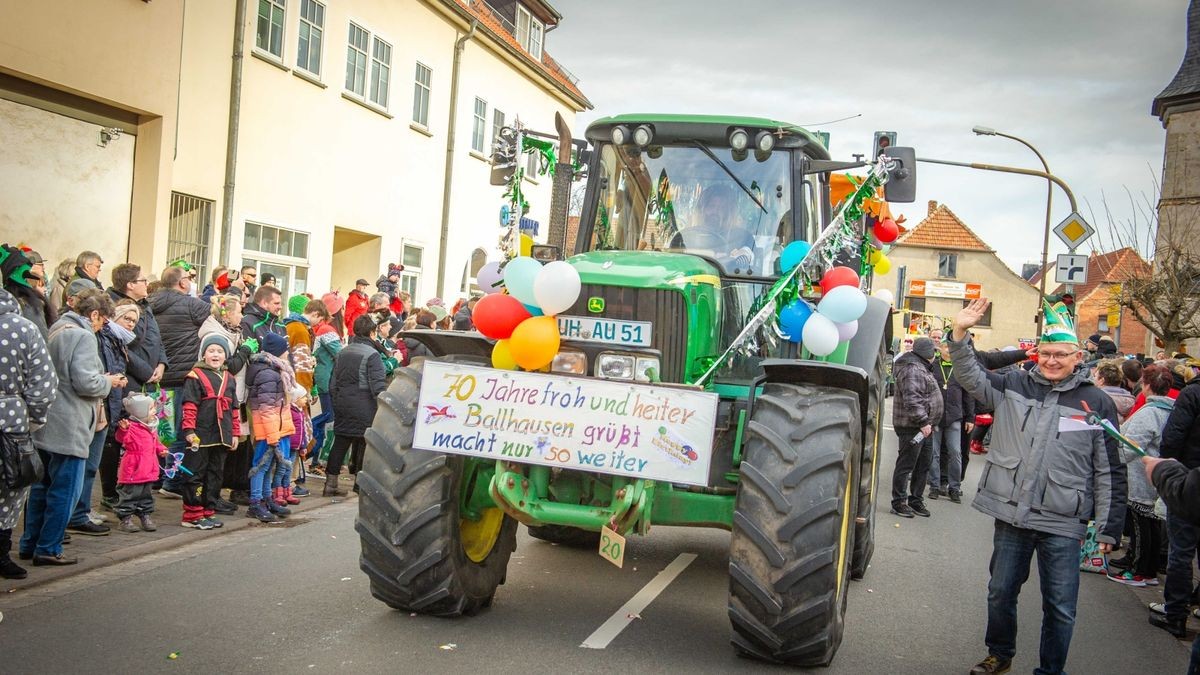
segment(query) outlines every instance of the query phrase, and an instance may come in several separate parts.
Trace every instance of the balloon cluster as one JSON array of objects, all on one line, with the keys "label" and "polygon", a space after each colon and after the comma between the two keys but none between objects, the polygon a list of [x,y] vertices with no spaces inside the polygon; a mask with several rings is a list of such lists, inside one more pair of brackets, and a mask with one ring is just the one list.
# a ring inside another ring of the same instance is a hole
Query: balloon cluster
[{"label": "balloon cluster", "polygon": [[870,237],[870,245],[867,252],[867,261],[878,275],[885,275],[891,270],[891,264],[886,254],[890,244],[896,241],[899,235],[899,228],[896,222],[891,218],[884,218],[874,224]]},{"label": "balloon cluster", "polygon": [[545,265],[527,255],[511,259],[502,269],[499,263],[488,263],[477,273],[477,282],[486,295],[479,300],[473,311],[472,318],[476,328],[485,336],[497,340],[492,353],[492,363],[495,368],[509,370],[540,370],[549,366],[559,351],[560,339],[556,316],[574,305],[580,293],[581,281],[577,271],[568,263],[556,260]]},{"label": "balloon cluster", "polygon": [[858,329],[858,320],[866,310],[867,304],[866,296],[859,288],[860,279],[856,271],[844,266],[836,266],[827,271],[820,280],[822,296],[815,309],[807,301],[798,298],[783,308],[780,314],[780,327],[786,338],[793,342],[801,342],[808,352],[815,356],[826,356],[834,352],[840,344],[853,338]]}]

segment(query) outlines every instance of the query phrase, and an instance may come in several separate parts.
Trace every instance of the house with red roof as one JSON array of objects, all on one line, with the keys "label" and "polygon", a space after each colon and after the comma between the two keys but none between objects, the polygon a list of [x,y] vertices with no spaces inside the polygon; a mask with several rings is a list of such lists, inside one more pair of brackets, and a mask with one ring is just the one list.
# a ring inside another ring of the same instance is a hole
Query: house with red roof
[{"label": "house with red roof", "polygon": [[[1126,353],[1145,353],[1147,349],[1149,332],[1127,309],[1122,311],[1115,304],[1113,293],[1119,291],[1119,284],[1126,279],[1146,277],[1151,274],[1150,265],[1132,248],[1126,247],[1113,251],[1089,256],[1087,277],[1088,283],[1074,286],[1077,331],[1082,340],[1093,334],[1110,336],[1118,346],[1118,351]],[[1048,278],[1048,293],[1057,295],[1066,291],[1063,285],[1054,286]],[[1036,285],[1038,281],[1036,277],[1030,281]]]}]

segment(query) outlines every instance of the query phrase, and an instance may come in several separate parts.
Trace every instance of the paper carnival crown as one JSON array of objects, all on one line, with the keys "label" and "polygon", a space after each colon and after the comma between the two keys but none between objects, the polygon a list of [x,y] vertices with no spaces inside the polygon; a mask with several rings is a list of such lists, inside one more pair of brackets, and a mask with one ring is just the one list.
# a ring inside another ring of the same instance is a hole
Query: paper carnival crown
[{"label": "paper carnival crown", "polygon": [[1041,341],[1049,343],[1078,343],[1074,323],[1069,310],[1063,303],[1059,302],[1052,306],[1043,299],[1043,312],[1044,318]]}]

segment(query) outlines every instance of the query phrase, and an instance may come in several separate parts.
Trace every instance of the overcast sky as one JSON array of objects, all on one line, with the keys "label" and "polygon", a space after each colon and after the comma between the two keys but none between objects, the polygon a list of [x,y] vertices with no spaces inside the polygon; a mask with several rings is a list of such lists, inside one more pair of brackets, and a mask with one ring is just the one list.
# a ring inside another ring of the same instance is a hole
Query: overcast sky
[{"label": "overcast sky", "polygon": [[[975,136],[970,128],[981,124],[1026,139],[1041,151],[1054,173],[1072,187],[1084,218],[1104,221],[1102,199],[1106,197],[1118,220],[1131,217],[1127,188],[1139,200],[1156,200],[1165,131],[1150,111],[1151,101],[1174,76],[1184,53],[1187,0],[943,0],[817,2],[801,1],[688,2],[677,0],[552,0],[565,19],[546,38],[546,50],[573,72],[596,109],[577,117],[577,134],[598,117],[625,112],[671,112],[757,115],[830,132],[834,158],[869,152],[874,130],[893,130],[922,157],[1038,168],[1036,156],[1013,140]],[[925,215],[928,199],[945,203],[1014,269],[1040,258],[1046,196],[1046,183],[1037,178],[923,164],[919,165],[917,202],[898,207],[913,226]],[[1054,191],[1054,224],[1071,212],[1062,191]],[[1067,250],[1052,236],[1051,256]],[[853,115],[862,116],[835,124],[825,122]]]}]

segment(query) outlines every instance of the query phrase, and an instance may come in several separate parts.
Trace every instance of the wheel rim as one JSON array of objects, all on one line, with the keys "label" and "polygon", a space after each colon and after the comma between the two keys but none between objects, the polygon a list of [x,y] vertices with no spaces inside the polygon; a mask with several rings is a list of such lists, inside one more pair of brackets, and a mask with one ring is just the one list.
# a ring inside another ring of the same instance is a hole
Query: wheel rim
[{"label": "wheel rim", "polygon": [[504,513],[498,508],[490,508],[482,510],[479,520],[460,519],[460,537],[465,555],[473,562],[482,563],[489,555],[497,542],[504,519]]}]

